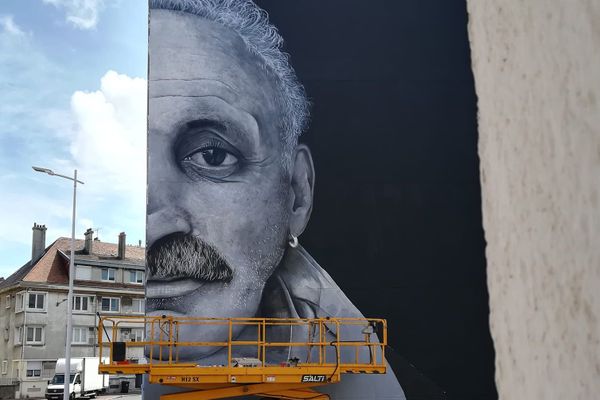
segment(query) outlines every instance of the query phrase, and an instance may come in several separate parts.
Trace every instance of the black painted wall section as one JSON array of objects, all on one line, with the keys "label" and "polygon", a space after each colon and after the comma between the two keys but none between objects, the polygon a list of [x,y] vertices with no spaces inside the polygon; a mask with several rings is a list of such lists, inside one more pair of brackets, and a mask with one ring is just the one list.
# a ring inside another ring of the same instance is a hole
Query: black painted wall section
[{"label": "black painted wall section", "polygon": [[317,174],[314,210],[308,229],[299,239],[366,316],[388,318],[391,347],[431,381],[421,377],[405,365],[397,367],[409,399],[434,398],[435,383],[452,399],[496,399],[493,347],[488,326],[488,306],[477,150],[476,103],[468,43],[466,3],[458,0],[257,0],[283,35],[294,66],[313,103],[311,128],[303,139],[312,148]]}]

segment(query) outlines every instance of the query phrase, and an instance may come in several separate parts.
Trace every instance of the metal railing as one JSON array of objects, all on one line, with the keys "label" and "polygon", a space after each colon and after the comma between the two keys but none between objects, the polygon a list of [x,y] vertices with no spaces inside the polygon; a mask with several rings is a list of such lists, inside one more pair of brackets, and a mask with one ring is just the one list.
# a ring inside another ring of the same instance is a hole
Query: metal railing
[{"label": "metal railing", "polygon": [[[371,367],[386,368],[385,347],[387,343],[387,322],[383,319],[351,318],[317,318],[313,319],[289,318],[218,318],[163,316],[125,316],[113,317],[105,316],[100,318],[98,341],[100,359],[110,354],[110,365],[125,366],[135,364],[139,367],[157,365],[164,367],[191,363],[195,366],[228,367],[239,366],[251,358],[255,367],[284,366],[334,366],[338,373]],[[114,357],[111,337],[127,350],[144,347],[144,357]],[[142,328],[146,336],[141,341],[119,342],[120,330]],[[200,339],[216,336],[220,333],[223,340],[204,341]]]}]

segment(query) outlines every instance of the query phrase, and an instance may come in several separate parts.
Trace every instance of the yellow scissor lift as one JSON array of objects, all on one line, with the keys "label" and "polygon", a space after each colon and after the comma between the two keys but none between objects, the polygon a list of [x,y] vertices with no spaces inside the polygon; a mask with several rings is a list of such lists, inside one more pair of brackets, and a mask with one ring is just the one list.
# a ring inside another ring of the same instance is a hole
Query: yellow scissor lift
[{"label": "yellow scissor lift", "polygon": [[[311,319],[289,318],[204,318],[163,316],[137,317],[100,317],[98,335],[100,359],[110,351],[110,361],[99,366],[99,373],[118,374],[147,374],[150,383],[194,389],[190,391],[162,395],[161,400],[217,399],[251,395],[283,399],[329,399],[328,395],[317,392],[311,388],[339,382],[344,374],[386,374],[385,347],[387,343],[387,323],[382,319],[346,318],[321,318]],[[225,342],[205,342],[180,340],[191,337],[203,337],[203,332],[229,333]],[[133,330],[144,333],[144,339],[135,341],[122,335]],[[209,357],[196,357],[201,352]],[[119,341],[108,341],[109,336]]]}]

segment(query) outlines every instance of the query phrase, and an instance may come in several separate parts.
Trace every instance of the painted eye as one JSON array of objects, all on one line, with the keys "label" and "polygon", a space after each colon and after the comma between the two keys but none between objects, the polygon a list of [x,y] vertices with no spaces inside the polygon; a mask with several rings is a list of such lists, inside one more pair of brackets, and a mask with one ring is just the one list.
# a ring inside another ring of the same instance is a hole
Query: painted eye
[{"label": "painted eye", "polygon": [[203,148],[185,157],[183,161],[191,161],[197,165],[205,168],[226,167],[232,166],[238,163],[238,158],[231,153],[223,149],[215,147],[206,147],[208,148]]}]

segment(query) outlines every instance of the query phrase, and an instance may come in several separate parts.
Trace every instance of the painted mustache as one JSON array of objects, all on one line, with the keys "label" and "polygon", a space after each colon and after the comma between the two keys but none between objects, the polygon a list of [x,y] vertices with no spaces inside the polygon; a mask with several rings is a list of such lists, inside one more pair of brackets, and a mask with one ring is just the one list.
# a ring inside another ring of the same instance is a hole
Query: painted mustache
[{"label": "painted mustache", "polygon": [[147,253],[147,265],[153,279],[161,279],[188,278],[210,282],[229,282],[233,277],[233,271],[215,248],[195,236],[178,232],[163,237],[156,241],[149,249]]}]

